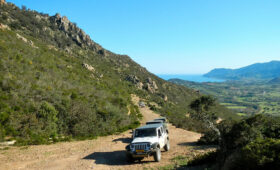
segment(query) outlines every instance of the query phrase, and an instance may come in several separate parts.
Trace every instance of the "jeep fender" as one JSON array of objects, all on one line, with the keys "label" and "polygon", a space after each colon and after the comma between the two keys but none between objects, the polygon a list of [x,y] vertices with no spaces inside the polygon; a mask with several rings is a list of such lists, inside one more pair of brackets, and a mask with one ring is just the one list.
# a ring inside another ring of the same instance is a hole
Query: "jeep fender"
[{"label": "jeep fender", "polygon": [[130,145],[128,145],[124,148],[128,151],[130,151]]},{"label": "jeep fender", "polygon": [[160,148],[160,146],[158,142],[154,143],[151,145],[152,150],[153,149]]}]

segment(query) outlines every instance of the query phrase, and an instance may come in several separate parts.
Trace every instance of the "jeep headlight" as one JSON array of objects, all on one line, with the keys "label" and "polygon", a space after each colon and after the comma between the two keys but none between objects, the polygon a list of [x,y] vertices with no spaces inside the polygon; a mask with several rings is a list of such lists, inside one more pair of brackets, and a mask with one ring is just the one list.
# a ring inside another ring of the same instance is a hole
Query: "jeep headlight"
[{"label": "jeep headlight", "polygon": [[130,149],[133,150],[134,149],[134,145],[132,144],[130,144]]},{"label": "jeep headlight", "polygon": [[151,143],[147,143],[146,146],[146,147],[148,151],[151,147]]}]

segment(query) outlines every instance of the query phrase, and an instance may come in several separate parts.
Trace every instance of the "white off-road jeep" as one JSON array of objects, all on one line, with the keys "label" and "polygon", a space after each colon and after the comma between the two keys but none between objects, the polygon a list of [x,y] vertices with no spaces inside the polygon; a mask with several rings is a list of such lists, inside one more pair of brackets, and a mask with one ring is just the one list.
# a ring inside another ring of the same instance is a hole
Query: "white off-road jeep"
[{"label": "white off-road jeep", "polygon": [[151,125],[146,125],[138,128],[134,131],[133,140],[130,144],[126,146],[127,154],[127,158],[129,162],[134,162],[132,161],[137,160],[141,161],[144,157],[153,156],[155,161],[159,162],[161,159],[161,150],[163,147],[165,151],[168,151],[170,148],[168,133],[166,133],[165,128],[164,130],[163,124],[149,124]]}]

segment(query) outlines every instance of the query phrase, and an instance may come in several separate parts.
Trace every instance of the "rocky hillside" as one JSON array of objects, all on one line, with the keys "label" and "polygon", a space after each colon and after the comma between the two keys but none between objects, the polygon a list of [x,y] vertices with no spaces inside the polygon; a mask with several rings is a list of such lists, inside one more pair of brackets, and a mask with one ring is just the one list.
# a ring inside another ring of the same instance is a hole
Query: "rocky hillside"
[{"label": "rocky hillside", "polygon": [[[19,142],[25,144],[34,144],[54,142],[58,140],[65,140],[72,137],[79,138],[87,138],[114,133],[138,126],[141,116],[137,107],[131,101],[131,93],[139,96],[154,110],[169,118],[176,126],[203,132],[200,123],[192,120],[186,115],[190,110],[188,106],[191,101],[201,95],[193,90],[163,80],[152,74],[125,55],[115,54],[105,49],[95,42],[82,30],[74,23],[70,22],[67,18],[58,14],[51,16],[27,9],[21,9],[12,4],[1,0],[0,23],[0,132],[0,140],[9,140],[14,138]],[[213,108],[213,112],[221,112],[227,115],[227,111],[217,104],[217,108]]]}]

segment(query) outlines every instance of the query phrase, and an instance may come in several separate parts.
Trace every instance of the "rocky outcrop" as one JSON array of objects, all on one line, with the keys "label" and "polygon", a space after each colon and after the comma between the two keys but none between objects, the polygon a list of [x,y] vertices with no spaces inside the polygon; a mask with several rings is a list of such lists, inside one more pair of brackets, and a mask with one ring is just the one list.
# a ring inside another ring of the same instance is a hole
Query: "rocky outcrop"
[{"label": "rocky outcrop", "polygon": [[88,35],[74,23],[70,22],[66,16],[60,17],[62,16],[58,13],[54,16],[50,17],[51,22],[53,22],[57,25],[60,30],[64,31],[67,36],[73,38],[71,39],[77,43],[77,45],[78,45],[84,48],[88,48],[92,50],[93,50],[99,54],[106,56],[109,52],[101,47],[101,46],[93,41],[92,40],[89,35]]},{"label": "rocky outcrop", "polygon": [[4,30],[5,29],[10,30],[9,26],[5,25],[0,23],[0,29]]},{"label": "rocky outcrop", "polygon": [[153,81],[150,77],[146,80],[147,81],[143,83],[137,76],[133,75],[130,75],[126,77],[126,80],[131,82],[139,89],[143,89],[149,91],[151,93],[155,93],[156,91],[157,89],[158,91],[158,87],[155,81]]},{"label": "rocky outcrop", "polygon": [[155,81],[154,81],[149,77],[146,81],[146,83],[144,85],[144,89],[145,89],[150,92],[153,93],[155,93],[158,88],[158,87]]},{"label": "rocky outcrop", "polygon": [[83,63],[82,66],[88,70],[94,72],[95,71],[94,67],[86,63]]},{"label": "rocky outcrop", "polygon": [[128,75],[126,78],[126,80],[132,82],[134,84],[135,84],[138,89],[143,89],[143,84],[137,76],[133,75]]},{"label": "rocky outcrop", "polygon": [[4,0],[0,0],[0,5],[6,4],[6,1]]},{"label": "rocky outcrop", "polygon": [[37,47],[36,47],[32,41],[27,39],[19,34],[17,32],[16,36],[17,38],[23,41],[31,46],[35,48],[39,48]]}]

